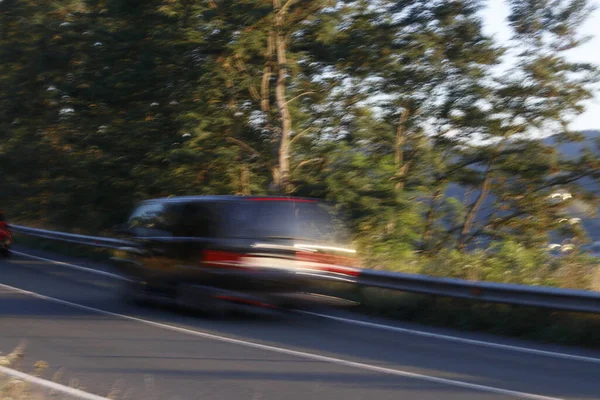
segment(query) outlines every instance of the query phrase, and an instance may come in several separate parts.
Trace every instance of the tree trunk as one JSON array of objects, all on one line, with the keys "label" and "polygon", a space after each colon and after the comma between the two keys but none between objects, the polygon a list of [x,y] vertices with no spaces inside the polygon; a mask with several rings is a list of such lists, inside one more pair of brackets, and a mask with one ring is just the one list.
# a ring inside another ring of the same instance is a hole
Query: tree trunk
[{"label": "tree trunk", "polygon": [[245,196],[246,196],[251,194],[250,183],[248,164],[243,164],[241,168],[240,177],[241,194]]},{"label": "tree trunk", "polygon": [[273,4],[276,12],[275,19],[275,46],[277,61],[277,67],[278,73],[275,94],[278,112],[280,117],[281,127],[278,157],[279,191],[285,194],[290,194],[291,190],[290,171],[290,144],[292,129],[292,121],[286,97],[286,79],[288,71],[286,53],[287,49],[287,45],[283,30],[283,22],[285,13],[280,12],[280,0],[273,0]]},{"label": "tree trunk", "polygon": [[261,111],[264,113],[268,113],[270,109],[270,80],[272,76],[273,50],[274,40],[275,42],[274,36],[275,32],[273,30],[268,37],[267,48],[265,55],[266,60],[262,78],[261,83]]},{"label": "tree trunk", "polygon": [[457,244],[457,248],[459,251],[463,251],[467,244],[467,237],[471,230],[478,211],[489,193],[492,181],[492,170],[495,160],[495,156],[491,158],[484,174],[484,178],[479,195],[468,211],[461,229],[459,239]]},{"label": "tree trunk", "polygon": [[403,191],[405,184],[405,177],[408,171],[408,165],[404,161],[404,150],[403,148],[406,142],[406,123],[411,111],[406,107],[402,112],[399,119],[396,132],[396,137],[394,149],[395,153],[396,178],[398,180],[395,186],[396,190]]},{"label": "tree trunk", "polygon": [[439,200],[442,194],[442,190],[438,187],[435,191],[433,196],[431,205],[427,213],[426,218],[425,225],[422,237],[423,249],[423,253],[426,254],[429,252],[431,246],[431,242],[433,235],[433,228],[438,208]]}]

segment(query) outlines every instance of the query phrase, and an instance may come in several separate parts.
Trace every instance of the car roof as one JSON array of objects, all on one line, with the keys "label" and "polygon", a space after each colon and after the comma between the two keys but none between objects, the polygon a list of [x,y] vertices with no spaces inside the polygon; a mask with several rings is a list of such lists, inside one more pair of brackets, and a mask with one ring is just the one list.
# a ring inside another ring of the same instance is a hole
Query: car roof
[{"label": "car roof", "polygon": [[157,203],[179,203],[202,202],[231,201],[256,200],[271,200],[275,201],[279,200],[284,201],[294,201],[317,202],[321,202],[325,203],[325,201],[319,199],[302,197],[284,196],[247,196],[225,195],[196,195],[194,196],[175,196],[171,197],[150,199],[140,202],[140,204]]}]

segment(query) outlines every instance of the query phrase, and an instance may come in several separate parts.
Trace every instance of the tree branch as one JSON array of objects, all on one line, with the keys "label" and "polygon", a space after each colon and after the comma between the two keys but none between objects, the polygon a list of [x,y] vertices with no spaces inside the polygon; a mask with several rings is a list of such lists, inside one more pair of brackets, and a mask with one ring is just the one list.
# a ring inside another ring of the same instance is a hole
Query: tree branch
[{"label": "tree branch", "polygon": [[294,97],[286,102],[286,104],[288,104],[295,100],[299,98],[307,95],[319,93],[315,91],[308,91],[310,92],[305,92],[301,94]]},{"label": "tree branch", "polygon": [[309,127],[307,128],[301,132],[295,135],[294,136],[291,140],[290,142],[290,146],[292,144],[299,138],[308,132],[312,130],[312,127]]},{"label": "tree branch", "polygon": [[261,153],[260,153],[244,142],[238,139],[231,137],[227,137],[226,140],[233,143],[237,144],[240,147],[257,156],[261,158],[263,158],[262,157]]},{"label": "tree branch", "polygon": [[299,168],[300,168],[304,166],[313,162],[323,161],[325,159],[321,158],[313,158],[315,159],[305,160],[303,161],[298,164],[294,170],[295,173]]},{"label": "tree branch", "polygon": [[276,16],[276,17],[280,17],[287,12],[290,7],[299,1],[300,0],[288,0],[279,10]]},{"label": "tree branch", "polygon": [[297,24],[301,23],[307,19],[322,8],[323,8],[322,2],[317,2],[315,6],[311,9],[307,10],[301,15],[295,15],[297,16],[292,15],[291,20],[292,23]]},{"label": "tree branch", "polygon": [[486,199],[492,184],[492,172],[496,156],[492,156],[485,172],[480,192],[476,200],[470,207],[465,218],[459,237],[457,245],[457,250],[463,250],[466,244],[465,240],[470,231],[477,213],[485,200]]},{"label": "tree branch", "polygon": [[485,160],[485,157],[481,156],[474,158],[462,163],[446,172],[442,175],[440,175],[436,177],[436,181],[439,182],[447,178],[455,172],[470,165],[478,163]]}]

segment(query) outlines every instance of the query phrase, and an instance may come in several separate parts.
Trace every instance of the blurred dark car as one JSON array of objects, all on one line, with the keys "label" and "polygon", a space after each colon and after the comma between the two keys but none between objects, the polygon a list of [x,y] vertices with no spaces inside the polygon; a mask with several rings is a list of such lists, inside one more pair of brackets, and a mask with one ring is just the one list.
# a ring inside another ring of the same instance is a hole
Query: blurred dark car
[{"label": "blurred dark car", "polygon": [[278,309],[293,307],[306,299],[306,294],[316,282],[331,281],[353,281],[358,274],[358,269],[353,268],[355,251],[349,247],[350,241],[342,219],[338,217],[333,206],[314,199],[279,197],[195,196],[158,199],[141,202],[132,212],[127,222],[116,228],[123,238],[132,244],[116,250],[113,258],[121,272],[131,280],[126,292],[129,298],[140,300],[162,298],[184,306],[198,308],[211,312],[221,312],[231,305]]},{"label": "blurred dark car", "polygon": [[0,210],[0,252],[4,257],[8,257],[10,254],[10,247],[13,242],[12,234],[8,225],[5,218],[4,213]]}]

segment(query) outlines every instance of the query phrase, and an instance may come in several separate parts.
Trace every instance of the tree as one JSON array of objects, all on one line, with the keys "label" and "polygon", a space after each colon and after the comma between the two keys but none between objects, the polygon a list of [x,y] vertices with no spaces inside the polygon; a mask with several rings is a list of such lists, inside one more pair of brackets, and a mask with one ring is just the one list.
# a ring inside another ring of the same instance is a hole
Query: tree
[{"label": "tree", "polygon": [[[458,234],[456,247],[462,251],[476,236],[503,237],[508,234],[525,242],[543,243],[552,229],[557,227],[560,208],[548,204],[546,200],[555,183],[571,184],[590,173],[588,161],[577,164],[558,159],[555,150],[539,141],[524,140],[537,131],[546,135],[555,134],[573,138],[568,126],[570,118],[583,111],[583,102],[592,96],[592,84],[597,80],[598,72],[594,65],[569,62],[565,53],[583,43],[576,32],[589,11],[586,1],[511,1],[512,11],[509,21],[515,33],[514,40],[517,50],[515,65],[507,73],[490,83],[490,95],[485,98],[484,109],[488,112],[480,127],[481,138],[490,144],[486,146],[472,147],[460,158],[482,159],[481,164],[473,164],[458,182],[474,189],[473,199],[467,206],[467,212],[461,225],[453,228]],[[490,195],[496,196],[487,211],[482,210]],[[565,173],[554,183],[553,171]]]},{"label": "tree", "polygon": [[[481,118],[473,104],[489,92],[482,82],[488,68],[496,63],[501,52],[483,32],[478,15],[479,2],[426,2],[418,1],[390,2],[382,1],[374,5],[369,2],[358,2],[343,12],[343,22],[326,54],[334,61],[335,69],[330,75],[336,75],[345,88],[340,90],[342,99],[331,99],[330,111],[342,114],[328,119],[341,122],[340,130],[353,148],[354,158],[371,160],[365,173],[372,184],[363,186],[363,180],[348,181],[339,175],[355,176],[355,171],[346,171],[338,165],[339,171],[326,170],[348,184],[344,195],[336,195],[336,200],[355,198],[350,192],[360,193],[362,201],[371,196],[378,206],[371,208],[379,221],[375,226],[369,222],[371,237],[389,239],[388,250],[393,241],[414,244],[431,234],[431,230],[424,222],[437,220],[438,200],[442,196],[447,179],[439,179],[457,141],[441,140],[448,131],[460,129],[463,138],[468,139],[478,132],[470,118],[456,119],[455,114]],[[382,203],[388,205],[390,212],[381,212]],[[376,114],[363,111],[374,106]],[[411,234],[392,235],[394,231],[407,233]],[[426,212],[422,211],[429,203],[431,208]],[[363,204],[356,209],[370,209]]]},{"label": "tree", "polygon": [[5,193],[7,202],[24,196],[31,202],[15,202],[15,209],[36,210],[34,215],[53,224],[68,227],[82,219],[88,221],[91,228],[105,226],[123,213],[122,206],[149,195],[165,194],[168,173],[164,160],[177,134],[176,122],[171,117],[176,108],[170,104],[173,91],[168,88],[172,81],[185,66],[170,61],[174,49],[161,46],[169,31],[154,39],[153,45],[141,45],[163,21],[151,12],[151,4],[144,2],[102,2],[64,1],[39,5],[26,2],[3,3],[3,26],[7,28],[0,47],[7,63],[3,64],[3,82],[2,127],[11,140],[5,141],[5,153],[12,155],[3,166],[8,172],[8,187],[14,188]]},{"label": "tree", "polygon": [[[0,3],[0,113],[2,200],[16,214],[60,228],[88,227],[92,231],[115,224],[133,202],[150,197],[191,194],[283,194],[321,197],[337,201],[347,208],[368,265],[423,263],[415,254],[432,257],[442,250],[458,254],[478,246],[495,250],[515,241],[529,249],[543,244],[551,230],[571,231],[562,222],[565,204],[548,204],[548,195],[558,187],[594,201],[580,179],[597,179],[598,159],[591,153],[578,160],[561,159],[550,145],[530,138],[531,133],[558,134],[560,140],[575,140],[567,121],[583,109],[582,101],[590,97],[597,74],[595,66],[569,62],[564,53],[583,42],[576,33],[588,11],[587,2],[576,0],[511,1],[510,23],[515,33],[512,48],[503,48],[483,33],[480,17],[481,1],[368,0],[205,0],[65,0],[41,3],[9,0]],[[497,73],[506,51],[514,60],[505,74]]]}]

